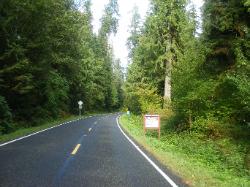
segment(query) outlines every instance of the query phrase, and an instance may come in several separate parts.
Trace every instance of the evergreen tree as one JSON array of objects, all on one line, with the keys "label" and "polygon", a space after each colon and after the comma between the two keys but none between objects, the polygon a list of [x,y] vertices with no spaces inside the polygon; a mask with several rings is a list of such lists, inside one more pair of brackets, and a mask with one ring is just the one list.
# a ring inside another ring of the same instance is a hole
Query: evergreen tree
[{"label": "evergreen tree", "polygon": [[214,115],[221,117],[229,117],[233,120],[242,121],[250,121],[249,115],[250,111],[250,94],[249,96],[250,84],[249,73],[250,67],[249,62],[250,58],[249,53],[250,47],[249,23],[250,15],[247,8],[247,1],[241,1],[233,0],[225,2],[220,0],[212,1],[207,0],[205,3],[203,9],[203,22],[204,32],[203,37],[208,49],[205,61],[201,67],[205,77],[203,78],[212,80],[214,83],[211,87],[210,98],[209,102],[211,102],[211,110],[214,110]]},{"label": "evergreen tree", "polygon": [[[104,15],[102,19],[102,27],[97,37],[93,32],[92,23],[91,0],[78,1],[78,5],[75,0],[38,0],[33,2],[29,1],[13,0],[3,0],[0,5],[0,94],[2,99],[0,106],[6,109],[6,113],[4,113],[4,122],[1,121],[1,132],[7,133],[7,126],[11,125],[11,111],[14,121],[26,122],[27,126],[37,124],[42,120],[47,120],[51,118],[56,118],[69,113],[77,113],[77,101],[81,99],[84,103],[84,110],[110,110],[121,106],[122,101],[117,99],[121,97],[121,81],[118,74],[112,69],[113,63],[115,62],[110,45],[108,43],[108,38],[111,33],[116,32],[118,11],[117,1],[112,0],[106,7]],[[111,80],[114,76],[118,79],[115,81]]]}]

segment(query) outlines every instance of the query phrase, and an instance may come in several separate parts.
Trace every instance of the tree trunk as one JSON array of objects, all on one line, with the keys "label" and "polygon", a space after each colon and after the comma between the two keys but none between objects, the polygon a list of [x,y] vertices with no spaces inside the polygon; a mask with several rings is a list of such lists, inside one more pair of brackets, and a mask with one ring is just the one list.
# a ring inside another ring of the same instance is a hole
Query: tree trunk
[{"label": "tree trunk", "polygon": [[167,75],[165,77],[165,82],[164,95],[164,99],[171,100],[171,90],[170,77],[171,76]]},{"label": "tree trunk", "polygon": [[171,61],[166,61],[166,71],[165,80],[164,95],[164,100],[172,101],[171,100]]}]

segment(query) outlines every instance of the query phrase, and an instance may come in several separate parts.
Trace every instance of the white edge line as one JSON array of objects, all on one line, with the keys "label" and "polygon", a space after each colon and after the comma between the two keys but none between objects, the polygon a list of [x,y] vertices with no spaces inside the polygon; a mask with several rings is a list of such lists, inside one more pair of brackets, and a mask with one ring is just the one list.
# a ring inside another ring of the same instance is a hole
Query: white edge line
[{"label": "white edge line", "polygon": [[13,143],[15,142],[23,139],[37,134],[51,129],[58,127],[64,124],[60,124],[56,126],[55,126],[45,129],[44,129],[40,131],[38,131],[36,132],[22,137],[9,141],[2,144],[0,144],[0,147],[8,144]]},{"label": "white edge line", "polygon": [[43,132],[57,127],[71,123],[79,120],[83,119],[85,118],[82,118],[78,119],[65,122],[55,126],[50,127],[46,129],[41,130],[27,135],[13,140],[0,144],[0,147],[4,146],[8,144],[13,143],[15,142],[29,137]]},{"label": "white edge line", "polygon": [[137,149],[150,164],[156,169],[169,184],[173,187],[178,187],[178,185],[176,185],[172,179],[157,166],[143,151],[128,137],[121,128],[118,121],[118,117],[117,116],[116,121],[118,126],[123,135],[127,138],[130,143]]}]

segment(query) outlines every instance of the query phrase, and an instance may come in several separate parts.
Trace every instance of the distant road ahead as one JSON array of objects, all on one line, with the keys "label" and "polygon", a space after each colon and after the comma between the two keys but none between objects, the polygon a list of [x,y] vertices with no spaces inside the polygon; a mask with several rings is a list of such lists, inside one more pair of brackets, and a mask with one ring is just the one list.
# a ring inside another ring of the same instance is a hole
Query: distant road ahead
[{"label": "distant road ahead", "polygon": [[[80,186],[112,186],[116,187],[123,186],[130,186],[141,187],[150,186],[154,187],[161,186],[174,186],[162,176],[165,174],[160,174],[162,170],[158,171],[150,163],[131,143],[123,134],[117,125],[116,119],[118,115],[114,114],[112,115],[106,115],[91,117],[66,124],[12,143],[0,147],[0,187],[7,187],[11,186],[16,187],[57,186],[79,187]],[[168,175],[178,186],[182,186],[179,180],[174,177],[170,174],[163,170]]]}]

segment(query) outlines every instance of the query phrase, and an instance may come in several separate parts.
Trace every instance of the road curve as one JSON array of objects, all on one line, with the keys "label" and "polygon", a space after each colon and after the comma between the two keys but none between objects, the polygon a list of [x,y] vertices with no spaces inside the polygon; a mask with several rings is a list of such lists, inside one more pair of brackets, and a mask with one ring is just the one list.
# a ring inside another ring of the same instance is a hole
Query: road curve
[{"label": "road curve", "polygon": [[[110,114],[108,115],[101,115],[95,116],[65,124],[57,127],[0,147],[0,186],[7,187],[18,187],[59,186],[67,186],[71,187],[88,186],[131,186],[140,187],[151,186],[155,187],[160,186],[174,186],[168,182],[132,144],[123,134],[117,125],[116,119],[119,114]],[[185,186],[178,178],[174,176],[166,170],[162,170],[177,186]]]}]

